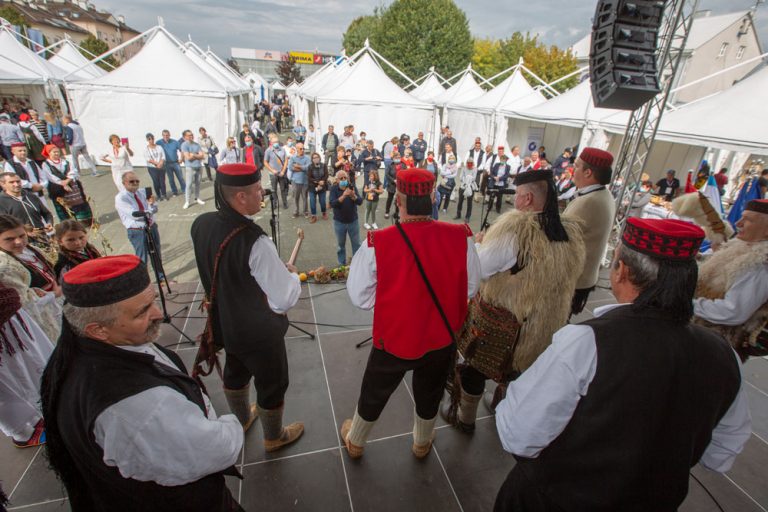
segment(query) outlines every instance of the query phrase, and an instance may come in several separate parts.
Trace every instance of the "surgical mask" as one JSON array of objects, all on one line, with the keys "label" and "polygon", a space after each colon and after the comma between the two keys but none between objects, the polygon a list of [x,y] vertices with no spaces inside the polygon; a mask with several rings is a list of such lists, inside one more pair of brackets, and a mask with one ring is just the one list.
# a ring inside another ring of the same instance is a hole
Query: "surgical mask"
[{"label": "surgical mask", "polygon": [[278,149],[280,148],[280,144],[276,142],[274,143],[273,144],[273,148],[277,150]]},{"label": "surgical mask", "polygon": [[343,188],[343,187],[347,187],[349,184],[348,180],[340,180],[339,185],[339,186]]},{"label": "surgical mask", "polygon": [[253,145],[253,142],[251,141],[247,141],[246,140],[245,144],[248,148],[249,147]]},{"label": "surgical mask", "polygon": [[394,162],[398,163],[402,160],[400,158],[396,158],[395,157]]},{"label": "surgical mask", "polygon": [[293,142],[289,142],[288,145],[290,147],[292,147],[296,144]]}]

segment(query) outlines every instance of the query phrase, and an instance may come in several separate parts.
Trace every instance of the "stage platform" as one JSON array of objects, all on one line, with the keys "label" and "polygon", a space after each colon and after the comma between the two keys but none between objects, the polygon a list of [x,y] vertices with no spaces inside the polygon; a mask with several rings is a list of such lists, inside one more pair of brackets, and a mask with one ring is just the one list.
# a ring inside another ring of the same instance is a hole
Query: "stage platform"
[{"label": "stage platform", "polygon": [[[494,419],[482,404],[475,434],[467,437],[439,421],[434,450],[425,460],[417,460],[411,455],[413,403],[409,376],[399,387],[375,427],[363,458],[353,462],[342,448],[338,431],[343,420],[352,416],[371,344],[358,349],[354,345],[369,336],[372,314],[352,307],[343,284],[315,285],[303,285],[302,298],[289,315],[290,321],[316,335],[315,341],[291,327],[286,338],[291,380],[286,400],[285,422],[303,420],[307,431],[296,444],[269,455],[263,451],[261,425],[257,422],[248,433],[238,464],[244,479],[227,478],[232,492],[247,511],[314,511],[407,512],[490,511],[499,487],[514,464],[514,457],[504,452],[497,437]],[[753,435],[731,471],[723,476],[696,466],[693,473],[727,512],[767,511],[768,505],[768,360],[756,359],[746,365],[745,374],[753,419]],[[61,512],[70,510],[63,488],[49,469],[43,449],[15,449],[9,439],[0,439],[0,481],[11,499],[10,510],[33,512]],[[174,324],[194,339],[201,331],[204,323],[198,308],[202,295],[200,283],[188,282],[176,286],[168,309],[174,314],[186,305],[190,308],[175,315]],[[689,495],[681,510],[688,512],[717,512],[718,508],[699,483],[691,478]],[[176,350],[188,366],[193,360],[196,348],[184,342],[176,331],[165,325],[159,342]],[[219,378],[213,374],[206,383],[217,413],[228,413]],[[594,293],[587,310],[579,319],[589,318],[594,307],[614,302],[610,292],[603,288]]]}]

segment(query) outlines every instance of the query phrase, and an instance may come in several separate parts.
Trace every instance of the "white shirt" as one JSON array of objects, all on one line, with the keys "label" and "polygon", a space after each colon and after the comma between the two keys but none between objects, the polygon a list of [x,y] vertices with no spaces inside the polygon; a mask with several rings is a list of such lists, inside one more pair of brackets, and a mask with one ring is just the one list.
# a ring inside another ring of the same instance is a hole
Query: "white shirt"
[{"label": "white shirt", "polygon": [[[45,161],[42,166],[42,173],[46,182],[52,182],[56,184],[60,184],[62,180],[52,173],[52,167],[63,174],[67,163],[66,159],[61,158],[58,164],[50,160]],[[67,179],[72,179],[77,180],[79,177],[77,170],[72,165],[68,165],[69,169],[65,175]]]},{"label": "white shirt", "polygon": [[[375,304],[375,296],[377,281],[377,273],[375,253],[375,247],[369,247],[365,241],[355,254],[351,263],[347,283],[347,291],[354,306],[363,309],[372,309]],[[475,246],[470,237],[467,241],[467,253],[466,257],[468,284],[468,298],[473,297],[477,290],[481,277],[480,263]]]},{"label": "white shirt", "polygon": [[510,167],[510,175],[513,176],[517,174],[522,162],[520,155],[509,155],[507,163]]},{"label": "white shirt", "polygon": [[518,248],[516,238],[512,238],[509,244],[498,244],[493,242],[480,244],[475,244],[477,251],[482,271],[482,280],[486,280],[498,273],[510,270],[517,262],[517,254]]},{"label": "white shirt", "polygon": [[[115,207],[122,223],[126,229],[142,229],[145,223],[143,219],[133,217],[133,212],[141,211],[133,193],[124,190],[115,195]],[[151,212],[153,214],[157,212],[158,208],[156,204],[150,205],[147,201],[145,189],[138,189],[136,192],[140,200],[145,211]]]},{"label": "white shirt", "polygon": [[160,167],[164,164],[165,158],[165,153],[162,147],[156,144],[154,147],[147,145],[145,152],[145,159],[148,164],[152,161],[156,162],[155,167]]},{"label": "white shirt", "polygon": [[[240,456],[244,438],[242,427],[234,415],[228,414],[218,418],[207,396],[203,395],[208,417],[206,417],[198,406],[170,387],[159,386],[128,397],[108,407],[95,420],[93,430],[95,440],[104,451],[103,460],[106,465],[117,468],[122,476],[140,481],[152,481],[165,486],[173,486],[186,484],[227,468],[234,464]],[[152,344],[139,346],[118,346],[122,349],[154,356],[156,362],[180,371],[178,367]]]},{"label": "white shirt", "polygon": [[604,185],[598,184],[594,184],[578,189],[577,188],[577,192],[578,196],[582,196],[594,191],[605,187]]},{"label": "white shirt", "polygon": [[[13,161],[23,166],[27,173],[29,179],[22,179],[22,187],[26,189],[31,189],[33,184],[39,184],[45,188],[48,184],[46,177],[46,173],[41,169],[39,170],[40,178],[39,180],[32,168],[31,160],[28,157],[23,164],[16,156],[13,156]],[[16,170],[10,161],[6,161],[4,168],[5,172],[11,172],[15,174]]]},{"label": "white shirt", "polygon": [[249,257],[249,266],[252,276],[267,297],[270,309],[279,315],[285,313],[296,304],[301,293],[300,279],[298,275],[289,271],[280,259],[274,244],[268,237],[261,235],[253,245]]},{"label": "white shirt", "polygon": [[[506,398],[500,402],[496,409],[496,425],[503,448],[508,452],[524,457],[535,458],[561,434],[571,420],[580,399],[588,393],[589,386],[595,375],[598,362],[594,331],[587,325],[566,325],[554,334],[552,343],[520,377],[509,384]],[[751,421],[742,377],[741,386],[735,400],[712,433],[712,438],[700,461],[703,465],[712,470],[722,472],[729,471],[735,458],[751,435]],[[615,304],[596,308],[594,314],[598,317],[611,310],[627,304]]]},{"label": "white shirt", "polygon": [[743,324],[764,304],[768,301],[768,266],[763,265],[746,272],[736,280],[726,293],[724,298],[711,300],[704,298],[694,298],[694,314],[708,321],[716,324],[733,326]]}]

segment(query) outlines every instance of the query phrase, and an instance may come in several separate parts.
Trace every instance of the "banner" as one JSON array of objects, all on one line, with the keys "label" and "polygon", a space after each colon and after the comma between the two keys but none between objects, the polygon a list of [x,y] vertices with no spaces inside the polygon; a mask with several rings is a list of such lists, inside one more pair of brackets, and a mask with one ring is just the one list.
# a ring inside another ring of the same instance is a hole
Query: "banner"
[{"label": "banner", "polygon": [[290,58],[294,60],[294,62],[302,64],[314,64],[314,54],[306,52],[293,52],[293,51],[289,53]]},{"label": "banner", "polygon": [[522,151],[523,155],[528,155],[537,150],[542,144],[543,137],[544,133],[544,127],[529,127],[526,145],[523,152]]}]

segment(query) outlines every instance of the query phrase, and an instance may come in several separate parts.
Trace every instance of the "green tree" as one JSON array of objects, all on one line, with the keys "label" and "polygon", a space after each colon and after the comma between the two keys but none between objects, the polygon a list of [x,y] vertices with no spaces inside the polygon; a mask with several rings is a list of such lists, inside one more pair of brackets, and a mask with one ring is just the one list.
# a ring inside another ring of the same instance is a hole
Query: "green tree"
[{"label": "green tree", "polygon": [[[110,50],[107,43],[97,38],[91,34],[85,40],[80,43],[80,52],[89,60],[94,59],[93,55],[98,56]],[[109,56],[97,62],[99,66],[108,71],[110,71],[119,65],[113,55],[109,55]]]},{"label": "green tree", "polygon": [[363,47],[366,38],[369,38],[377,29],[380,22],[380,18],[378,14],[378,10],[375,10],[373,15],[363,16],[356,18],[351,22],[343,36],[342,45],[348,55],[351,55]]},{"label": "green tree", "polygon": [[294,80],[299,83],[303,81],[300,68],[293,58],[289,58],[289,59],[281,61],[279,65],[276,68],[276,72],[281,81],[286,87],[291,84]]},{"label": "green tree", "polygon": [[[349,56],[361,47],[367,36],[373,48],[407,75],[414,79],[424,75],[432,65],[441,75],[450,76],[464,69],[472,57],[473,44],[466,15],[452,0],[395,0],[389,6],[376,11],[372,15],[353,20],[343,38],[345,50]],[[404,86],[404,79],[386,67],[387,73],[397,82]]]},{"label": "green tree", "polygon": [[488,39],[475,39],[473,43],[473,54],[471,62],[474,70],[484,77],[489,78],[503,69],[499,69],[499,62],[501,58],[500,43],[498,40]]},{"label": "green tree", "polygon": [[9,5],[7,6],[0,7],[0,17],[6,19],[10,24],[26,28],[29,26],[22,14],[16,9]]},{"label": "green tree", "polygon": [[[563,50],[553,45],[547,48],[543,45],[537,45],[536,47],[528,49],[523,56],[526,67],[527,67],[544,81],[548,83],[567,75],[577,70],[577,62],[570,50]],[[577,85],[579,78],[577,74],[554,85],[553,87],[561,93]]]}]

